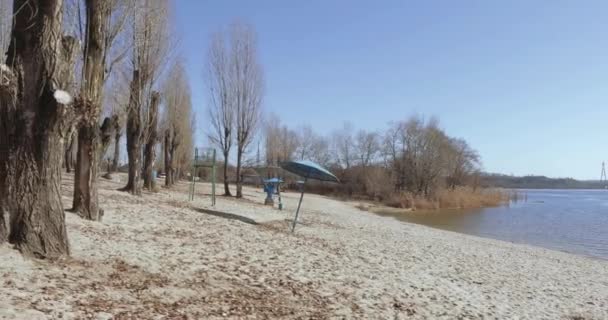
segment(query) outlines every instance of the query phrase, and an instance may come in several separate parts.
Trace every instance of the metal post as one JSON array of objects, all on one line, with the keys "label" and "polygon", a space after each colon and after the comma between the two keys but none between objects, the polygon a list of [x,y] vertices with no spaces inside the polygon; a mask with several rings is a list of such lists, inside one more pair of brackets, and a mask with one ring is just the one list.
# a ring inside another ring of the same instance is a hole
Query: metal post
[{"label": "metal post", "polygon": [[307,181],[307,178],[305,178],[302,187],[301,196],[298,205],[295,217],[292,224],[292,234],[295,230],[295,228],[299,214],[300,209],[304,194],[306,181]]},{"label": "metal post", "polygon": [[194,184],[195,180],[194,179],[196,167],[196,163],[198,156],[198,148],[195,148],[195,153],[194,158],[192,162],[191,179],[192,179],[191,182],[189,190],[189,195],[188,200],[191,201],[194,199]]}]

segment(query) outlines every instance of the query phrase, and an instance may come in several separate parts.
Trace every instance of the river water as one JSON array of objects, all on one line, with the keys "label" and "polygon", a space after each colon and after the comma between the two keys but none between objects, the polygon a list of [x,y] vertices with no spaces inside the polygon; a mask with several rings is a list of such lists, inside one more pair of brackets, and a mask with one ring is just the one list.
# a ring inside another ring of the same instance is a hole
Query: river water
[{"label": "river water", "polygon": [[572,253],[608,259],[608,190],[520,190],[520,194],[525,194],[524,200],[512,201],[509,205],[500,207],[468,210],[443,210],[432,212],[401,213],[392,215],[398,219],[442,229],[468,234],[502,240],[533,245]]}]

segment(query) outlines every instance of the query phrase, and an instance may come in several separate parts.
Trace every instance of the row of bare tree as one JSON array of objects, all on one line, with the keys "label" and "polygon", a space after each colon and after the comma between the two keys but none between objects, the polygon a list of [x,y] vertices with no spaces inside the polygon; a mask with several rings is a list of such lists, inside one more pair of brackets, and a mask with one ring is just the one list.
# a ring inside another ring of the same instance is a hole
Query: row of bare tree
[{"label": "row of bare tree", "polygon": [[229,163],[232,147],[236,142],[236,198],[242,197],[243,176],[242,171],[245,152],[252,142],[259,127],[262,114],[262,101],[264,90],[264,84],[263,71],[258,57],[255,33],[251,26],[241,23],[234,23],[228,30],[215,33],[212,38],[208,55],[206,77],[210,101],[208,112],[211,124],[209,135],[210,140],[221,149],[224,163],[223,168],[224,195],[231,196],[228,177]]},{"label": "row of bare tree", "polygon": [[465,140],[449,137],[439,126],[438,121],[434,118],[427,121],[420,117],[415,116],[403,121],[391,123],[384,133],[363,130],[355,131],[352,125],[347,123],[327,137],[315,133],[309,125],[293,130],[282,124],[277,116],[269,116],[266,122],[265,137],[266,165],[275,166],[283,161],[294,160],[312,160],[337,172],[343,183],[340,190],[350,193],[359,193],[374,197],[393,192],[406,191],[416,195],[430,196],[440,188],[453,188],[471,183],[473,178],[480,169],[480,159],[476,151],[471,148]]},{"label": "row of bare tree", "polygon": [[104,213],[99,204],[97,188],[102,159],[111,143],[115,144],[110,172],[118,170],[122,131],[125,124],[128,161],[128,183],[123,189],[135,195],[141,194],[141,176],[143,171],[144,188],[155,190],[153,172],[160,143],[164,152],[163,160],[167,175],[166,186],[170,187],[178,176],[180,169],[187,166],[192,152],[194,123],[189,88],[183,65],[179,59],[170,64],[172,40],[168,0],[13,0],[12,10],[5,0],[0,3],[0,49],[7,54],[1,56],[0,64],[0,242],[7,240],[25,254],[46,258],[70,253],[60,192],[62,162],[69,172],[75,154],[73,201],[72,210],[87,220],[100,220]]}]

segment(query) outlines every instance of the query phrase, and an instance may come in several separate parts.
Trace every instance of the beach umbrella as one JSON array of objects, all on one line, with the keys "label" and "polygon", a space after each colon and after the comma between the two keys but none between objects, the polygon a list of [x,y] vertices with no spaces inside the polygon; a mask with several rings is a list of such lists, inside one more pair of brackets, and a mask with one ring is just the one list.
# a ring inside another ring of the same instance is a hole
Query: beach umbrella
[{"label": "beach umbrella", "polygon": [[308,179],[312,179],[316,180],[332,182],[339,182],[338,178],[326,169],[315,163],[311,161],[301,160],[303,161],[295,161],[285,162],[280,165],[283,169],[287,171],[300,176],[304,179],[301,188],[301,194],[296,212],[296,214],[292,224],[292,232],[294,232],[297,222],[301,205],[303,198],[305,189],[305,185]]}]

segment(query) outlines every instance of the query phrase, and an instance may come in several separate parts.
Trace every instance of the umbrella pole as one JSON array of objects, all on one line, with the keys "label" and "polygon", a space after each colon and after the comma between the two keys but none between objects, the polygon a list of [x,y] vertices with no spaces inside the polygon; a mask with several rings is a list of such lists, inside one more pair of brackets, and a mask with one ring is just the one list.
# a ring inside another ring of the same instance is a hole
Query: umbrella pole
[{"label": "umbrella pole", "polygon": [[295,230],[295,228],[299,214],[300,209],[304,194],[306,181],[307,181],[307,179],[306,177],[302,186],[301,196],[299,201],[295,217],[292,224],[292,234]]}]

